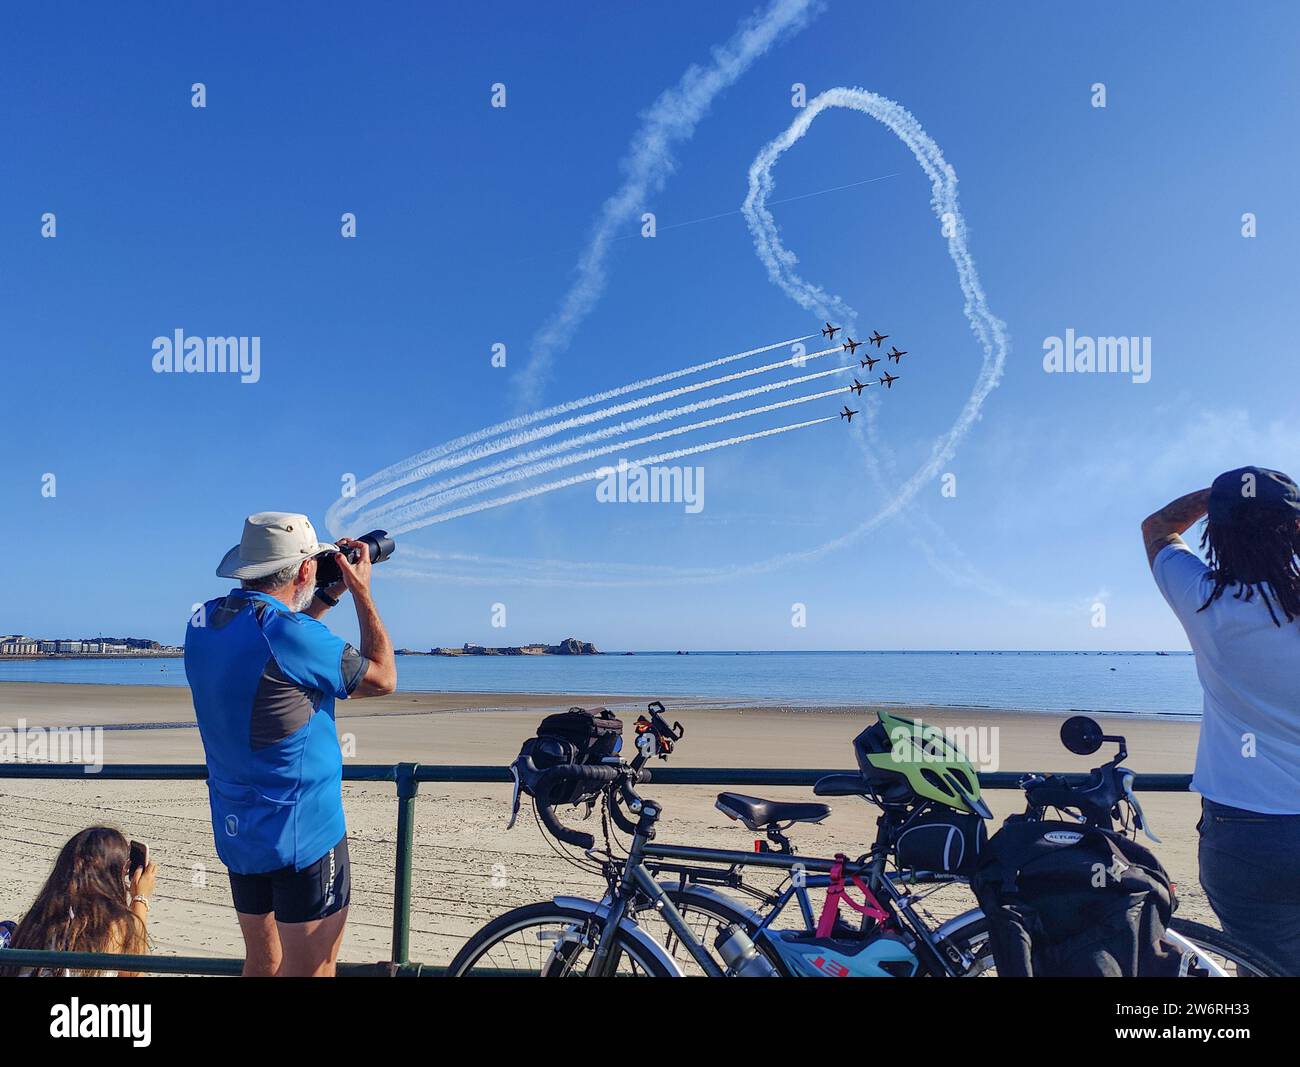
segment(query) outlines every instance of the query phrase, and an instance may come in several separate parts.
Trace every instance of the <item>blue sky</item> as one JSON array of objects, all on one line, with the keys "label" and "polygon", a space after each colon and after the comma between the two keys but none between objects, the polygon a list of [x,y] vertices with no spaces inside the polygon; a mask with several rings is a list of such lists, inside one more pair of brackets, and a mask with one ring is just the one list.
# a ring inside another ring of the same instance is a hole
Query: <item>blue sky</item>
[{"label": "blue sky", "polygon": [[[604,292],[538,388],[547,405],[816,329],[820,324],[768,280],[739,209],[753,156],[794,119],[790,87],[862,86],[902,103],[920,120],[957,173],[971,249],[990,305],[1012,338],[1005,376],[951,463],[956,497],[929,483],[902,515],[844,548],[779,568],[699,584],[684,569],[737,567],[817,547],[855,527],[889,500],[868,475],[859,438],[838,422],[685,460],[705,468],[705,507],[599,504],[590,483],[413,532],[375,586],[398,644],[517,643],[575,635],[609,648],[1183,648],[1184,638],[1151,584],[1136,527],[1148,511],[1244,462],[1297,469],[1295,212],[1298,11],[1291,5],[1130,4],[830,4],[769,50],[713,102],[650,204],[662,232],[646,241],[631,224],[611,248]],[[211,571],[252,510],[306,510],[321,528],[347,472],[362,477],[431,446],[514,415],[533,337],[558,308],[645,109],[753,11],[752,4],[563,5],[241,5],[113,11],[55,3],[11,14],[0,52],[0,342],[5,366],[0,493],[10,537],[0,632],[132,634],[179,641],[190,605],[224,588]],[[777,166],[773,211],[803,273],[908,350],[901,383],[878,401],[879,460],[900,479],[921,465],[972,389],[981,360],[918,164],[886,128],[859,114],[827,112]],[[152,339],[175,331],[261,337],[262,380],[152,373]],[[1044,373],[1043,340],[1065,333],[1151,337],[1152,379]],[[688,438],[687,443],[835,412],[835,397]],[[356,213],[358,237],[340,237],[341,213]],[[506,83],[508,107],[490,108],[492,83]],[[207,108],[191,108],[191,83],[206,84]],[[1242,213],[1257,215],[1258,237],[1241,237]],[[41,238],[43,213],[57,215],[57,238]],[[507,344],[507,367],[490,366],[493,343]],[[1107,107],[1090,106],[1092,83],[1106,84]],[[41,495],[44,474],[57,475],[57,496]]]}]

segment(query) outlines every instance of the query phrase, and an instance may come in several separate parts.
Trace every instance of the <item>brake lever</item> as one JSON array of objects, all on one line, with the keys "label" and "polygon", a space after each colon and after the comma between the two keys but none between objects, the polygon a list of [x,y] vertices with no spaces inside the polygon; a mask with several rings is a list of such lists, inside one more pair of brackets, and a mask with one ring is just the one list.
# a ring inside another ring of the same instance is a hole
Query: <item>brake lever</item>
[{"label": "brake lever", "polygon": [[1132,783],[1135,776],[1131,771],[1123,770],[1121,774],[1121,784],[1125,798],[1133,809],[1137,827],[1151,840],[1157,844],[1162,843],[1160,838],[1150,829],[1140,804],[1132,787]]},{"label": "brake lever", "polygon": [[513,779],[513,792],[511,804],[511,814],[506,829],[511,830],[516,822],[520,811],[521,791],[521,779],[517,766],[512,762],[510,769]]}]

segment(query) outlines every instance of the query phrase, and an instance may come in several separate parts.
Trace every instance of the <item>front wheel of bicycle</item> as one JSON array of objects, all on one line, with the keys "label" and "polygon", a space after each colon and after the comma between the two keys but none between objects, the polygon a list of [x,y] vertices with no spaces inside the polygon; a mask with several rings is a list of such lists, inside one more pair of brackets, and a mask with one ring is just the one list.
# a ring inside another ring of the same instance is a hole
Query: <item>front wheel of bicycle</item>
[{"label": "front wheel of bicycle", "polygon": [[[495,918],[471,937],[454,958],[446,973],[451,977],[495,977],[499,976],[578,977],[588,976],[596,947],[604,931],[600,919],[587,911],[547,901],[520,907]],[[609,974],[619,977],[671,977],[674,972],[623,930],[617,932]]]}]

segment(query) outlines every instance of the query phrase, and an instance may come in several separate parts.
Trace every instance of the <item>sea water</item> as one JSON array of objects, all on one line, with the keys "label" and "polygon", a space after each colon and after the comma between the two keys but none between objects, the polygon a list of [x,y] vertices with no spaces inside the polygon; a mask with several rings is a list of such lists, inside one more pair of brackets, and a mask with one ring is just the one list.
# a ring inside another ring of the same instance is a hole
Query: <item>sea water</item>
[{"label": "sea water", "polygon": [[[665,698],[700,697],[735,704],[757,703],[781,706],[860,706],[876,704],[969,706],[1030,711],[1088,711],[1186,717],[1200,716],[1201,693],[1191,653],[961,651],[957,652],[714,652],[665,652],[610,653],[594,656],[398,657],[400,691],[607,694],[623,694]],[[178,658],[40,660],[0,662],[0,681],[21,681],[184,686],[184,663]]]}]

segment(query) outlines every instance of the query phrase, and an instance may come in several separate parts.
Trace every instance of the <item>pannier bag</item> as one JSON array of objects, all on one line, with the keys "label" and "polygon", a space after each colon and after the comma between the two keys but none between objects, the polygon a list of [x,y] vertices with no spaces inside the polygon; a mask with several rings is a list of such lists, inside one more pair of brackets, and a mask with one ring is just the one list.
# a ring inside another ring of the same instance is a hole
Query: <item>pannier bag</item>
[{"label": "pannier bag", "polygon": [[1170,879],[1157,858],[1147,848],[1113,831],[1059,821],[1035,821],[1010,820],[989,840],[970,884],[989,922],[990,942],[999,976],[1177,976],[1182,956],[1162,941],[1175,904]]},{"label": "pannier bag", "polygon": [[984,820],[977,814],[963,814],[946,807],[927,810],[907,822],[894,838],[897,862],[900,868],[966,876],[973,871],[987,843],[987,833]]},{"label": "pannier bag", "polygon": [[[559,765],[595,765],[610,757],[618,755],[622,747],[622,722],[605,708],[585,709],[575,707],[566,712],[552,714],[543,719],[535,736],[525,741],[515,765],[522,790],[530,796],[536,796],[535,787],[542,772]],[[552,791],[546,801],[557,804],[576,803],[598,794],[601,786],[593,783],[573,782],[562,785],[559,792]]]}]

